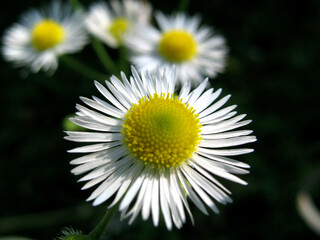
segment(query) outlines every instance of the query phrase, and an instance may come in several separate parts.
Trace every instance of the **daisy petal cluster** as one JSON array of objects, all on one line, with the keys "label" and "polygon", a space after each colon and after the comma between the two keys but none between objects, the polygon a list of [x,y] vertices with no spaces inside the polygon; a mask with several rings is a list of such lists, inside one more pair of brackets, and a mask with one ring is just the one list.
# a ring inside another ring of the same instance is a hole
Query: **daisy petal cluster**
[{"label": "daisy petal cluster", "polygon": [[159,29],[151,26],[141,27],[137,29],[128,37],[126,42],[131,52],[131,62],[141,71],[150,71],[154,70],[160,66],[169,67],[173,64],[177,66],[178,80],[183,83],[189,81],[196,84],[201,82],[204,77],[215,77],[217,73],[224,71],[227,49],[224,38],[213,31],[213,29],[206,26],[200,26],[200,17],[196,16],[190,17],[182,13],[174,14],[170,16],[166,16],[159,12],[155,16]]},{"label": "daisy petal cluster", "polygon": [[2,52],[4,57],[7,61],[11,61],[18,66],[29,67],[32,72],[38,72],[39,70],[43,70],[52,73],[58,68],[58,57],[63,54],[68,53],[73,53],[81,50],[87,41],[87,35],[84,29],[82,12],[77,11],[73,11],[70,5],[61,3],[57,1],[53,1],[49,7],[41,10],[33,9],[25,13],[21,18],[20,22],[16,23],[7,30],[3,37],[3,41]]},{"label": "daisy petal cluster", "polygon": [[92,144],[76,148],[68,151],[74,153],[84,153],[85,155],[72,160],[70,164],[77,165],[71,172],[76,175],[85,174],[79,181],[87,181],[82,189],[96,187],[88,200],[93,200],[93,205],[98,205],[106,201],[110,203],[109,208],[119,203],[119,208],[122,218],[130,218],[129,223],[133,222],[140,213],[144,220],[152,217],[153,223],[157,227],[161,214],[169,231],[174,225],[180,229],[188,216],[193,223],[193,218],[188,202],[195,204],[203,213],[208,214],[208,208],[217,213],[219,212],[216,202],[224,204],[231,202],[230,191],[219,182],[219,178],[224,178],[240,184],[247,183],[235,175],[248,173],[249,164],[234,160],[233,156],[249,153],[254,149],[235,147],[256,141],[251,130],[236,130],[249,124],[252,120],[244,120],[245,114],[236,115],[235,105],[224,107],[231,95],[220,98],[221,88],[215,91],[211,88],[206,90],[208,78],[192,91],[189,83],[184,84],[179,94],[175,95],[176,70],[173,68],[144,73],[140,75],[132,67],[132,76],[128,79],[123,72],[120,80],[114,76],[110,78],[110,82],[106,81],[106,87],[95,81],[96,87],[105,99],[94,97],[92,99],[81,97],[84,105],[77,104],[77,115],[70,121],[90,131],[69,131],[65,138],[72,141]]},{"label": "daisy petal cluster", "polygon": [[151,9],[150,5],[144,2],[135,0],[123,0],[122,2],[117,0],[110,1],[110,6],[103,2],[99,2],[92,5],[90,8],[86,18],[86,25],[89,32],[101,40],[106,44],[113,48],[117,48],[124,43],[124,39],[128,33],[137,25],[145,25],[149,23],[151,14]]}]

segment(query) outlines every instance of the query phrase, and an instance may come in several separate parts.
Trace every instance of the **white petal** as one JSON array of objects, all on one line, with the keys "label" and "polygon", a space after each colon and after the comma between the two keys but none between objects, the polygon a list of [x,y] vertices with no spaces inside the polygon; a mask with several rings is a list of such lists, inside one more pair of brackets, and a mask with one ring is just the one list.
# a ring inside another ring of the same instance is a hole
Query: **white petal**
[{"label": "white petal", "polygon": [[95,101],[102,105],[106,108],[110,115],[115,117],[116,118],[120,118],[121,120],[125,114],[124,112],[113,106],[97,97],[93,96],[92,97],[94,100]]},{"label": "white petal", "polygon": [[175,184],[174,188],[176,188],[179,194],[179,196],[183,203],[185,207],[186,208],[191,220],[191,221],[194,226],[194,220],[188,204],[187,200],[183,191],[181,183],[178,178],[177,176],[177,172],[175,171],[174,170],[172,176],[171,174],[173,184]]},{"label": "white petal", "polygon": [[[205,125],[214,125],[218,123],[220,123],[235,116],[237,113],[236,111],[232,111],[232,112],[226,114],[220,117],[218,117],[209,121],[204,124]],[[201,123],[201,120],[200,121]]]},{"label": "white petal", "polygon": [[189,172],[190,178],[192,178],[196,183],[197,181],[198,185],[212,197],[222,204],[225,204],[230,201],[230,198],[218,188],[213,184],[205,178],[200,174],[196,173],[192,168],[188,167],[186,167],[185,170]]},{"label": "white petal", "polygon": [[109,151],[105,150],[104,151],[98,152],[93,153],[85,155],[81,157],[75,159],[69,162],[71,163],[69,164],[76,165],[80,164],[91,161],[98,159],[101,159],[104,155],[105,154]]},{"label": "white petal", "polygon": [[134,67],[131,67],[131,70],[134,78],[134,82],[139,90],[139,92],[141,92],[143,96],[147,96],[147,91],[146,93],[145,89],[142,84],[142,81],[139,75]]},{"label": "white petal", "polygon": [[[245,126],[252,122],[252,120],[246,120],[244,121],[238,122],[233,124],[229,124],[231,123],[226,121],[226,122],[224,125],[223,122],[220,126],[216,125],[216,127],[213,127],[213,124],[212,127],[209,129],[207,129],[205,134],[209,134],[220,133],[228,131]],[[222,126],[223,125],[225,126]]]},{"label": "white petal", "polygon": [[138,178],[130,187],[128,191],[121,202],[119,207],[119,211],[121,211],[128,207],[132,201],[133,199],[136,195],[141,186],[146,175],[147,174],[142,173]]},{"label": "white petal", "polygon": [[94,169],[89,173],[84,176],[80,179],[77,181],[87,181],[101,176],[102,175],[109,175],[109,174],[114,172],[115,170],[128,162],[132,158],[129,156],[127,156],[117,161],[112,161],[108,162],[105,164]]},{"label": "white petal", "polygon": [[147,169],[145,172],[146,177],[145,178],[139,191],[139,193],[134,205],[131,210],[127,213],[125,217],[132,215],[129,221],[129,225],[130,224],[133,222],[140,212],[140,211],[143,206],[144,201],[143,201],[145,197],[146,191],[150,181],[149,180],[151,169]]},{"label": "white petal", "polygon": [[233,131],[227,132],[216,134],[212,134],[202,135],[202,139],[208,139],[206,140],[213,139],[223,139],[236,137],[245,136],[250,134],[254,131],[250,130],[240,130],[236,131]]},{"label": "white petal", "polygon": [[246,114],[242,114],[235,117],[225,121],[220,122],[220,123],[204,125],[202,128],[202,132],[205,134],[211,133],[222,132],[224,132],[220,130],[223,129],[228,129],[230,126],[237,125],[235,124],[244,118],[245,118]]},{"label": "white petal", "polygon": [[181,218],[181,221],[184,223],[186,219],[184,211],[183,206],[179,193],[179,189],[177,181],[175,177],[175,170],[171,169],[170,172],[170,186],[169,190],[171,195],[174,200],[174,202],[177,207],[179,214]]},{"label": "white petal", "polygon": [[[205,166],[207,170],[216,175],[229,180],[232,181],[236,182],[243,185],[247,185],[247,183],[241,179],[237,177],[236,176],[229,173],[225,170],[212,165],[212,163],[210,166],[206,166],[200,163],[202,162],[200,161],[197,162],[202,165],[204,168]],[[195,158],[196,160],[196,155]]]},{"label": "white petal", "polygon": [[243,137],[237,137],[225,139],[211,140],[212,139],[208,140],[203,139],[201,142],[199,146],[203,147],[214,148],[218,148],[227,147],[236,146],[248,143],[254,142],[256,141],[256,137],[254,136],[245,136]]},{"label": "white petal", "polygon": [[84,128],[90,129],[91,130],[107,132],[121,132],[122,126],[114,126],[98,123],[94,121],[87,122],[80,118],[76,117],[77,118],[70,118],[69,120],[75,124]]},{"label": "white petal", "polygon": [[201,188],[198,183],[199,182],[194,181],[192,177],[190,177],[190,175],[187,168],[186,170],[185,167],[186,166],[182,167],[182,171],[184,174],[186,178],[190,183],[193,189],[197,192],[200,197],[215,213],[219,213],[219,211],[216,205],[210,198]]},{"label": "white petal", "polygon": [[162,212],[167,229],[170,230],[172,229],[172,223],[170,215],[170,209],[169,211],[168,201],[166,195],[166,188],[165,184],[166,184],[164,180],[165,180],[165,178],[164,174],[161,174],[160,177],[160,204]]},{"label": "white petal", "polygon": [[189,94],[191,87],[190,83],[188,82],[184,84],[181,90],[178,98],[183,100],[181,101],[185,103],[188,101]]},{"label": "white petal", "polygon": [[124,95],[124,94],[119,92],[109,81],[106,81],[106,83],[109,89],[112,93],[117,99],[125,108],[130,109],[132,105],[131,105],[130,101],[127,97],[128,93]]},{"label": "white petal", "polygon": [[142,219],[144,220],[148,219],[150,212],[151,202],[153,189],[152,188],[153,186],[154,170],[153,168],[152,170],[149,174],[146,180],[148,181],[146,188],[145,195],[143,200],[142,213]]},{"label": "white petal", "polygon": [[208,78],[206,78],[198,87],[191,92],[189,99],[187,103],[191,104],[190,105],[190,106],[194,106],[193,105],[202,93],[204,90],[207,84],[208,80]]},{"label": "white petal", "polygon": [[232,149],[216,150],[212,149],[208,149],[200,147],[196,150],[198,151],[196,152],[203,153],[201,152],[206,153],[214,155],[229,156],[240,155],[249,153],[255,151],[252,149],[246,148]]},{"label": "white petal", "polygon": [[116,170],[105,182],[101,184],[97,190],[101,187],[102,188],[100,189],[104,191],[101,193],[94,191],[94,193],[89,197],[88,201],[94,199],[93,206],[96,206],[104,202],[110,198],[119,188],[127,175],[123,172],[127,171],[128,165],[123,165]]},{"label": "white petal", "polygon": [[114,141],[116,142],[102,143],[96,144],[84,146],[72,149],[73,150],[68,150],[69,153],[81,153],[96,152],[108,149],[119,145],[122,144],[120,141]]},{"label": "white petal", "polygon": [[120,133],[103,133],[87,132],[83,132],[83,134],[76,134],[76,132],[66,132],[71,135],[63,137],[67,140],[73,141],[76,142],[106,142],[117,141],[122,139],[122,134]]},{"label": "white petal", "polygon": [[105,105],[100,102],[95,101],[84,97],[80,97],[81,100],[85,103],[91,107],[108,115],[110,115],[114,117],[118,118],[122,116],[116,108],[116,112],[117,111],[115,114],[115,108],[107,104]]},{"label": "white petal", "polygon": [[90,188],[95,185],[101,182],[107,178],[109,176],[105,175],[103,175],[95,179],[93,179],[85,184],[81,189],[82,190],[84,190]]},{"label": "white petal", "polygon": [[[206,116],[210,114],[218,109],[222,106],[228,101],[231,96],[230,94],[224,97],[214,104],[199,114],[199,119],[201,119]],[[216,94],[220,94],[221,90],[219,88],[219,90],[215,92],[219,92]],[[220,93],[219,91],[220,90]]]},{"label": "white petal", "polygon": [[112,104],[122,111],[125,112],[127,111],[112,95],[104,86],[99,83],[100,82],[95,81],[95,85],[102,95],[108,99]]},{"label": "white petal", "polygon": [[88,162],[88,158],[83,158],[87,156],[85,156],[74,160],[75,161],[85,161],[87,162],[73,169],[72,170],[71,172],[76,175],[89,171],[95,168],[110,162],[118,160],[118,159],[127,154],[127,151],[121,146],[119,146],[123,148],[116,149],[117,147],[113,148],[116,150],[111,151],[106,149],[105,153],[95,156],[95,158],[90,158]]},{"label": "white petal", "polygon": [[[137,103],[138,101],[137,97],[136,97],[132,91],[130,86],[127,81],[127,84],[129,85],[124,85],[119,79],[114,76],[113,75],[110,79],[112,83],[119,93],[121,93],[124,98],[130,103]],[[123,72],[121,72],[122,79],[128,81],[125,76]]]},{"label": "white petal", "polygon": [[208,213],[205,207],[202,202],[199,198],[186,181],[184,176],[182,175],[180,171],[177,171],[178,176],[183,187],[187,194],[187,195],[192,201],[204,214],[208,215]]},{"label": "white petal", "polygon": [[119,120],[114,118],[108,117],[104,115],[88,109],[88,108],[82,106],[78,104],[77,103],[76,107],[79,111],[99,122],[107,125],[118,126],[122,124],[122,121]]},{"label": "white petal", "polygon": [[175,201],[172,197],[173,197],[170,192],[170,189],[169,174],[167,171],[165,174],[164,172],[163,182],[164,182],[163,186],[165,195],[170,208],[171,212],[172,219],[176,227],[179,229],[182,227],[182,223],[181,218],[178,211]]},{"label": "white petal", "polygon": [[98,152],[86,155],[75,159],[70,162],[70,164],[74,165],[81,164],[88,162],[97,160],[102,159],[106,157],[111,156],[113,157],[120,152],[124,152],[125,150],[126,149],[122,146],[116,146],[108,150],[105,150]]},{"label": "white petal", "polygon": [[[193,161],[189,164],[193,167],[200,173],[209,180],[220,188],[225,192],[229,194],[231,194],[231,192],[216,179],[207,171],[205,169],[207,168],[202,168],[199,166],[197,161]],[[232,201],[229,197],[230,202],[232,202]]]},{"label": "white petal", "polygon": [[247,164],[230,158],[222,156],[212,154],[210,151],[206,151],[209,149],[201,149],[201,150],[197,152],[204,156],[210,159],[224,163],[225,163],[236,166],[243,168],[249,168],[251,167]]},{"label": "white petal", "polygon": [[213,88],[209,89],[200,96],[195,102],[192,107],[196,110],[195,113],[199,113],[200,112],[211,104],[214,100],[212,97],[212,96]]},{"label": "white petal", "polygon": [[233,165],[231,165],[217,161],[212,160],[214,159],[209,158],[209,159],[199,155],[195,155],[194,158],[194,163],[200,165],[206,169],[206,166],[221,169],[222,171],[226,171],[231,173],[240,174],[245,174],[249,173],[249,171],[245,169],[243,169]]},{"label": "white petal", "polygon": [[159,176],[157,172],[156,172],[154,177],[153,184],[153,189],[151,203],[152,218],[153,220],[154,226],[158,226],[159,220]]},{"label": "white petal", "polygon": [[235,106],[237,105],[234,105],[230,106],[220,110],[219,111],[212,114],[210,114],[205,117],[201,118],[201,120],[200,120],[202,124],[207,124],[211,122],[209,121],[211,121],[225,115],[230,112],[237,107]]},{"label": "white petal", "polygon": [[142,169],[144,166],[143,164],[135,164],[133,165],[132,166],[130,172],[128,171],[126,178],[119,189],[116,196],[113,201],[109,206],[108,208],[110,208],[112,207],[121,200],[122,196],[127,192],[127,190],[132,182],[135,182],[138,177],[141,173]]}]

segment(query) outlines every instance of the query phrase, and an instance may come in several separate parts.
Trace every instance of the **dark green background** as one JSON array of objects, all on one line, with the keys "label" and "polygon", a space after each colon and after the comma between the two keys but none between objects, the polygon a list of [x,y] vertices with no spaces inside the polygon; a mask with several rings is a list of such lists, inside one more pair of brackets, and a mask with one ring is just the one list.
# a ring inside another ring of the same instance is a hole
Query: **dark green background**
[{"label": "dark green background", "polygon": [[[251,173],[243,177],[250,185],[241,186],[231,182],[222,181],[232,192],[233,203],[226,206],[219,205],[221,214],[206,216],[194,207],[195,227],[189,222],[180,230],[166,231],[163,221],[158,228],[154,228],[151,220],[144,222],[139,218],[132,226],[128,226],[126,221],[120,223],[118,214],[113,220],[106,239],[166,239],[170,240],[195,239],[316,239],[317,235],[310,230],[298,214],[296,207],[296,194],[320,168],[319,159],[320,142],[318,132],[319,125],[320,35],[320,0],[308,0],[295,3],[289,0],[237,1],[217,1],[191,1],[187,11],[191,14],[200,13],[203,17],[203,22],[216,28],[227,40],[230,50],[227,71],[211,81],[213,88],[223,87],[223,95],[233,94],[228,104],[238,104],[238,113],[246,113],[253,122],[248,128],[254,130],[259,142],[247,146],[255,147],[255,153],[237,158],[251,165]],[[92,191],[81,191],[81,184],[76,182],[78,178],[70,174],[71,167],[68,163],[74,156],[65,152],[76,145],[63,139],[63,129],[61,123],[64,116],[73,112],[75,103],[80,102],[79,96],[99,95],[92,82],[62,65],[51,78],[42,73],[23,78],[20,70],[15,69],[1,58],[0,72],[1,84],[0,181],[0,236],[11,235],[19,235],[41,240],[53,239],[64,226],[72,226],[88,233],[103,216],[106,206],[94,207],[84,201]],[[33,1],[7,1],[0,7],[0,34],[14,22],[18,20],[21,13],[33,6],[38,8],[46,1]],[[103,68],[93,53],[89,44],[82,53],[74,56],[103,72]],[[178,9],[178,1],[152,1],[154,8],[170,13]],[[319,180],[312,191],[316,205],[320,207]],[[82,1],[84,6],[88,6],[91,1]]]}]

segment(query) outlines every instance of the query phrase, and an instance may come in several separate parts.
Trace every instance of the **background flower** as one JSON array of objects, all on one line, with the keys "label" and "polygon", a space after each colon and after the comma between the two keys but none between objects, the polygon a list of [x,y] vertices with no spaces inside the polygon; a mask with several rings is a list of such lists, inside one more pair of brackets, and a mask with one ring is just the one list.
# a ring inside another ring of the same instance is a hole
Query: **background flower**
[{"label": "background flower", "polygon": [[86,19],[86,25],[90,33],[97,37],[105,43],[111,47],[115,48],[124,43],[124,39],[128,33],[137,25],[144,25],[149,24],[151,11],[151,6],[146,2],[135,0],[126,0],[120,1],[116,0],[112,0],[109,4],[102,2],[92,4],[88,12]]},{"label": "background flower", "polygon": [[179,81],[183,83],[189,81],[196,84],[203,80],[204,77],[215,77],[218,72],[223,72],[227,50],[225,43],[225,39],[221,36],[213,32],[213,29],[206,26],[200,26],[200,17],[196,16],[190,17],[183,13],[175,14],[167,17],[158,11],[156,18],[159,29],[149,26],[137,28],[127,37],[126,42],[131,52],[131,61],[139,70],[143,71],[155,69],[161,66],[167,67],[173,64],[177,67]]},{"label": "background flower", "polygon": [[50,73],[56,70],[58,66],[58,56],[67,53],[73,53],[81,50],[86,43],[87,38],[83,26],[83,19],[81,13],[78,11],[73,12],[71,8],[68,4],[63,4],[57,1],[53,1],[49,7],[41,10],[35,9],[30,10],[22,15],[20,22],[15,24],[4,33],[2,51],[3,56],[7,61],[11,61],[17,66],[21,66],[30,68],[32,72],[37,72],[41,69]]}]

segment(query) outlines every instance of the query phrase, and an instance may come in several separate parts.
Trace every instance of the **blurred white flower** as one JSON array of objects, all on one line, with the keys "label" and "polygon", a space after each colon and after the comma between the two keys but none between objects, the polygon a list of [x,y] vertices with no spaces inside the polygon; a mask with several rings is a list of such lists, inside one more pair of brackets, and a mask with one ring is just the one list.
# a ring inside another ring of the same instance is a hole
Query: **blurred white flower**
[{"label": "blurred white flower", "polygon": [[148,24],[150,20],[151,10],[151,6],[144,2],[136,0],[124,0],[121,2],[117,0],[112,0],[109,5],[103,2],[96,3],[91,6],[87,15],[86,20],[86,24],[87,28],[90,33],[98,38],[111,47],[116,48],[124,43],[124,39],[129,31],[136,27],[136,25],[144,25]]},{"label": "blurred white flower", "polygon": [[131,62],[141,71],[150,71],[161,66],[167,67],[176,64],[178,75],[178,80],[183,83],[189,81],[196,84],[202,81],[204,77],[215,77],[218,72],[223,72],[225,65],[225,60],[227,52],[227,48],[225,44],[225,40],[222,36],[215,34],[211,28],[204,26],[200,26],[200,18],[197,16],[189,17],[181,13],[170,16],[166,16],[161,13],[156,13],[156,19],[160,29],[151,26],[138,28],[126,39],[126,43],[131,51]]},{"label": "blurred white flower", "polygon": [[59,55],[80,51],[87,42],[87,36],[84,28],[83,19],[83,15],[78,11],[72,11],[71,6],[67,4],[63,4],[54,0],[48,8],[40,10],[36,9],[32,9],[22,15],[20,22],[13,25],[5,32],[3,39],[2,54],[7,61],[11,61],[17,66],[21,66],[30,68],[32,72],[37,72],[42,69],[52,74],[58,67],[58,59]]}]

